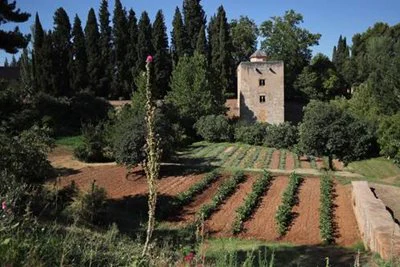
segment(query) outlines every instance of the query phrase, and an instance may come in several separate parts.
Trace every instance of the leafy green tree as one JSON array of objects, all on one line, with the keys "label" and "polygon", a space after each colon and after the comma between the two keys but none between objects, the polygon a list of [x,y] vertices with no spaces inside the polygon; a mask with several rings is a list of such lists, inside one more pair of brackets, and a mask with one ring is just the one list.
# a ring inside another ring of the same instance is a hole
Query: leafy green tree
[{"label": "leafy green tree", "polygon": [[303,121],[300,125],[299,132],[299,148],[303,153],[320,157],[327,156],[329,160],[329,168],[333,169],[332,159],[336,158],[347,164],[351,161],[365,158],[373,154],[374,148],[374,137],[367,125],[361,121],[356,119],[347,112],[341,110],[336,106],[329,103],[317,101],[311,101],[306,107]]},{"label": "leafy green tree", "polygon": [[187,130],[192,131],[193,124],[202,116],[212,114],[215,109],[210,89],[210,84],[208,78],[206,58],[202,55],[195,53],[193,57],[185,56],[181,58],[172,73],[170,87],[171,85],[171,90],[168,94],[167,99],[177,111],[182,124]]},{"label": "leafy green tree", "polygon": [[283,60],[285,64],[285,97],[290,98],[294,97],[296,93],[294,90],[294,83],[298,75],[300,74],[304,67],[308,65],[311,59],[312,55],[310,47],[317,44],[321,36],[320,34],[314,34],[299,26],[303,21],[303,16],[293,10],[285,11],[284,17],[273,17],[269,20],[262,23],[260,27],[261,36],[265,39],[261,42],[261,48],[265,50],[270,60]]},{"label": "leafy green tree", "polygon": [[201,136],[205,140],[211,142],[222,142],[226,141],[228,142],[232,140],[233,136],[233,127],[229,123],[228,119],[223,115],[209,115],[207,116],[203,116],[196,122],[194,126],[197,134]]},{"label": "leafy green tree", "polygon": [[169,80],[172,66],[171,62],[171,58],[169,53],[168,40],[164,18],[164,16],[161,10],[159,10],[156,15],[155,21],[154,21],[152,29],[152,41],[154,49],[154,59],[153,63],[154,69],[154,87],[153,96],[157,99],[162,99],[166,95],[169,88]]},{"label": "leafy green tree", "polygon": [[81,22],[78,16],[75,16],[72,32],[72,68],[71,87],[75,91],[81,91],[87,88],[88,82],[87,77],[88,79],[87,70],[87,60],[88,62],[86,51],[86,43],[84,34],[82,29]]},{"label": "leafy green tree", "polygon": [[123,96],[125,98],[129,96],[132,90],[129,86],[128,82],[130,73],[126,64],[127,60],[126,60],[128,41],[129,40],[128,23],[126,11],[122,6],[120,0],[116,0],[115,4],[113,20],[113,28],[114,60],[113,85],[112,84],[113,90],[112,97],[115,98]]},{"label": "leafy green tree", "polygon": [[205,13],[201,4],[201,0],[184,0],[183,5],[184,23],[188,37],[189,44],[188,48],[188,53],[192,55],[196,47],[199,33],[202,27],[206,25],[206,20]]},{"label": "leafy green tree", "polygon": [[337,72],[333,64],[328,57],[322,54],[317,54],[312,60],[311,64],[303,69],[302,73],[298,77],[295,83],[296,88],[300,89],[309,99],[326,100],[332,99],[345,93],[345,83]]},{"label": "leafy green tree", "polygon": [[138,36],[137,51],[138,55],[137,57],[136,68],[138,72],[144,71],[145,69],[145,61],[148,55],[152,55],[154,51],[154,48],[152,42],[152,26],[147,12],[145,10],[141,15],[138,25]]},{"label": "leafy green tree", "polygon": [[[17,26],[13,31],[8,31],[0,30],[0,49],[4,50],[8,53],[12,53],[14,54],[18,52],[18,50],[26,47],[29,41],[29,36],[24,36],[19,30]],[[15,23],[21,23],[25,22],[29,19],[30,15],[29,13],[21,12],[20,9],[17,9],[16,2],[14,1],[10,3],[6,0],[2,0],[0,3],[0,25],[2,25],[10,22]]]},{"label": "leafy green tree", "polygon": [[243,61],[248,61],[251,55],[256,51],[257,47],[257,40],[259,33],[258,28],[256,24],[253,20],[246,16],[242,16],[237,20],[235,19],[230,22],[230,28],[232,39],[233,50],[232,55],[234,59],[235,67]]},{"label": "leafy green tree", "polygon": [[102,90],[104,89],[101,85],[102,72],[102,68],[101,64],[102,64],[99,52],[100,47],[99,44],[100,36],[99,34],[97,21],[94,9],[90,9],[88,15],[87,23],[85,29],[86,44],[86,48],[88,59],[88,64],[87,69],[89,80],[89,91],[93,92],[96,96],[104,96],[105,92]]},{"label": "leafy green tree", "polygon": [[53,65],[54,69],[53,70],[55,87],[57,95],[62,96],[69,96],[73,95],[73,93],[70,86],[71,74],[70,70],[72,62],[71,51],[72,44],[71,43],[71,26],[69,18],[67,13],[62,7],[56,10],[54,17],[54,29],[52,37],[53,41],[54,49],[54,54],[52,58],[54,63]]},{"label": "leafy green tree", "polygon": [[184,23],[183,22],[181,13],[178,7],[176,7],[176,8],[172,24],[173,25],[173,29],[171,33],[171,49],[173,58],[175,65],[178,61],[178,59],[186,54],[190,51],[189,46],[189,41]]},{"label": "leafy green tree", "polygon": [[400,164],[400,113],[395,114],[395,115],[385,118],[380,124],[378,132],[378,142],[380,146],[381,150],[380,152],[381,154],[394,160],[395,163]]},{"label": "leafy green tree", "polygon": [[100,29],[99,34],[99,45],[101,56],[100,55],[101,65],[101,69],[99,70],[101,73],[101,77],[99,81],[99,88],[98,95],[104,97],[108,97],[110,92],[112,80],[113,65],[112,62],[112,29],[110,25],[110,13],[108,7],[108,0],[102,0],[100,7],[99,14],[99,23]]}]

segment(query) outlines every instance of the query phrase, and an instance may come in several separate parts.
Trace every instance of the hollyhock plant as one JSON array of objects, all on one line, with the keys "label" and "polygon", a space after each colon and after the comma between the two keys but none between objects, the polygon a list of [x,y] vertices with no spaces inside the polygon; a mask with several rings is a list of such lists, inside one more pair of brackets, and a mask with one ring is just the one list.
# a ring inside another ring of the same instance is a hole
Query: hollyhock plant
[{"label": "hollyhock plant", "polygon": [[7,210],[7,206],[6,201],[3,201],[2,204],[2,210],[6,211]]},{"label": "hollyhock plant", "polygon": [[153,61],[153,57],[150,55],[148,55],[146,61],[147,63],[151,63]]}]

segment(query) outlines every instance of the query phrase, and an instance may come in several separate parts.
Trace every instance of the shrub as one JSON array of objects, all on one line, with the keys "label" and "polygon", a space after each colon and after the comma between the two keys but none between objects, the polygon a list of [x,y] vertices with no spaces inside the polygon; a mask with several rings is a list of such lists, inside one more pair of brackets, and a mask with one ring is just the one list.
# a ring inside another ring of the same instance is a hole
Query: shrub
[{"label": "shrub", "polygon": [[380,153],[385,156],[390,158],[394,160],[394,162],[400,165],[400,113],[387,118],[382,121],[379,127],[378,134],[378,141],[381,149]]},{"label": "shrub", "polygon": [[103,219],[106,212],[106,206],[107,194],[104,188],[99,188],[93,180],[91,188],[88,192],[81,192],[74,198],[72,203],[67,207],[67,211],[70,215],[76,222],[86,224],[90,224],[99,223]]},{"label": "shrub", "polygon": [[286,233],[291,222],[293,218],[292,209],[295,204],[296,204],[297,198],[298,189],[301,183],[302,179],[300,176],[295,173],[292,173],[289,178],[289,183],[285,190],[283,194],[282,201],[281,205],[279,206],[275,215],[275,218],[277,226],[278,233],[282,236]]},{"label": "shrub", "polygon": [[86,125],[82,127],[83,143],[74,150],[74,155],[80,160],[86,162],[109,162],[114,160],[113,155],[111,149],[107,143],[106,140],[104,127],[104,123],[100,123],[95,126],[91,124]]},{"label": "shrub", "polygon": [[211,142],[218,142],[231,141],[233,136],[233,132],[232,128],[227,119],[224,115],[209,115],[207,116],[203,116],[198,120],[194,126],[197,134],[201,136],[205,140]]},{"label": "shrub", "polygon": [[321,237],[324,243],[332,243],[334,240],[334,235],[333,212],[333,185],[332,178],[326,174],[321,177],[320,191],[321,189],[320,198],[320,231]]},{"label": "shrub", "polygon": [[264,170],[264,174],[254,183],[252,187],[252,191],[247,195],[242,206],[239,207],[236,211],[236,216],[232,225],[232,233],[237,234],[243,230],[243,225],[245,221],[247,221],[254,211],[259,203],[266,189],[270,183],[272,179],[270,173]]},{"label": "shrub", "polygon": [[236,125],[234,136],[236,142],[240,142],[252,145],[261,145],[264,143],[264,139],[267,133],[267,130],[268,124],[264,123],[256,123],[248,125],[249,124],[240,124],[240,123]]},{"label": "shrub", "polygon": [[298,140],[298,130],[296,126],[292,125],[288,122],[285,122],[278,125],[269,125],[267,128],[267,132],[264,139],[264,144],[268,147],[273,147],[279,149],[291,149],[297,144]]}]

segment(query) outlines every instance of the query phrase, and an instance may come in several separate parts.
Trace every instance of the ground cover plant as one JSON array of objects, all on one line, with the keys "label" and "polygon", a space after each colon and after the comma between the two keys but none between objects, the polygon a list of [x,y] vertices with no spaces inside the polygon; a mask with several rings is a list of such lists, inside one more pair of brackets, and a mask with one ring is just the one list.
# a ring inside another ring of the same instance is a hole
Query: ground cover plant
[{"label": "ground cover plant", "polygon": [[284,192],[282,198],[282,202],[280,206],[279,206],[275,215],[276,225],[278,233],[282,236],[285,235],[292,221],[293,217],[292,210],[293,206],[297,203],[297,196],[299,187],[302,181],[302,177],[295,173],[292,173],[289,178],[289,183]]},{"label": "ground cover plant", "polygon": [[323,242],[328,244],[334,242],[334,232],[333,211],[334,213],[333,195],[334,191],[332,177],[326,173],[321,177],[320,192],[320,234]]},{"label": "ground cover plant", "polygon": [[286,157],[287,151],[285,150],[280,150],[280,156],[279,165],[279,169],[284,170],[286,165]]},{"label": "ground cover plant", "polygon": [[275,150],[276,149],[270,148],[269,147],[266,157],[263,161],[263,168],[269,168],[272,161],[272,156]]},{"label": "ground cover plant", "polygon": [[272,175],[267,171],[265,169],[263,175],[257,179],[254,183],[252,187],[252,191],[248,194],[244,200],[244,203],[236,211],[236,215],[234,221],[232,225],[232,234],[238,234],[243,230],[243,226],[244,222],[248,220],[257,207],[261,199],[268,187],[272,180]]},{"label": "ground cover plant", "polygon": [[219,188],[217,192],[213,197],[210,203],[208,203],[202,206],[197,213],[197,219],[198,223],[209,218],[216,209],[220,205],[230,196],[234,193],[238,185],[245,180],[245,176],[242,171],[238,171],[233,173],[231,177],[222,184]]},{"label": "ground cover plant", "polygon": [[253,168],[259,157],[262,150],[262,148],[258,146],[257,146],[254,152],[251,156],[250,158],[249,156],[249,160],[244,166],[244,168]]}]

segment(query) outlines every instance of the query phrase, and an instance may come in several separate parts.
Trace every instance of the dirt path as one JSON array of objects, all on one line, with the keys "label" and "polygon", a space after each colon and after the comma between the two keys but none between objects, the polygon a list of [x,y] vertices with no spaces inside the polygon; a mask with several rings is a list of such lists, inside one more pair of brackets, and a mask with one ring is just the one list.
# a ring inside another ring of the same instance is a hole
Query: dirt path
[{"label": "dirt path", "polygon": [[335,192],[336,196],[334,200],[335,209],[334,214],[334,219],[336,226],[336,237],[335,241],[338,245],[345,246],[350,246],[361,240],[360,237],[356,219],[354,213],[351,202],[351,189],[349,186],[345,186],[335,182]]},{"label": "dirt path", "polygon": [[280,205],[283,191],[288,183],[288,178],[283,176],[275,177],[272,184],[261,202],[259,207],[253,215],[251,219],[247,221],[244,225],[244,232],[239,236],[246,238],[253,238],[266,240],[271,241],[275,241],[278,239],[278,235],[276,231],[275,222],[275,215],[277,207]]},{"label": "dirt path", "polygon": [[287,235],[282,238],[283,241],[285,241],[297,244],[308,245],[320,244],[321,240],[319,231],[319,220],[320,186],[320,180],[317,178],[305,178],[299,190],[299,203],[293,209],[293,211],[296,215],[288,232]]},{"label": "dirt path", "polygon": [[211,234],[217,237],[231,235],[231,227],[236,215],[236,209],[243,204],[243,201],[247,195],[247,194],[251,192],[253,183],[256,181],[259,176],[254,175],[247,178],[246,182],[240,184],[236,191],[220,208],[216,213],[214,213],[206,223],[206,230]]},{"label": "dirt path", "polygon": [[294,168],[295,163],[294,162],[293,154],[289,152],[287,152],[286,155],[286,159],[285,170],[293,170]]},{"label": "dirt path", "polygon": [[279,150],[275,150],[272,155],[272,159],[269,167],[271,169],[279,169],[280,156],[280,152]]}]

